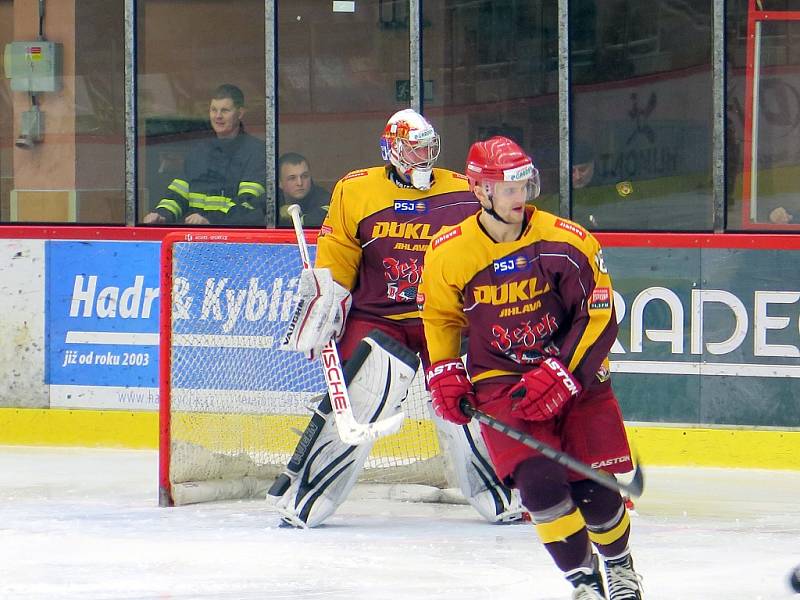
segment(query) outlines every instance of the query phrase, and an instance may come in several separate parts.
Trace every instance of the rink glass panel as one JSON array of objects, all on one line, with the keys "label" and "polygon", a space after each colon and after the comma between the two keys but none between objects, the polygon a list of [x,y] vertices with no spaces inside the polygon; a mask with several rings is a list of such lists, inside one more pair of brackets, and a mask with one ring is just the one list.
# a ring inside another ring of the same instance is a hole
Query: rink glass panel
[{"label": "rink glass panel", "polygon": [[242,119],[246,132],[263,140],[267,134],[265,123],[265,62],[264,3],[258,0],[167,2],[159,0],[137,0],[137,125],[139,134],[138,155],[138,220],[156,207],[173,178],[182,178],[187,157],[198,141],[213,136],[208,116],[209,104],[214,91],[220,84],[234,84],[243,91],[246,111]]},{"label": "rink glass panel", "polygon": [[571,128],[572,165],[592,163],[593,175],[579,182],[573,177],[572,218],[592,230],[709,231],[713,228],[712,159],[712,80],[711,51],[712,35],[711,2],[686,4],[678,7],[667,0],[581,0],[570,3],[569,26],[570,30]]},{"label": "rink glass panel", "polygon": [[[278,0],[276,4],[277,26],[277,88],[278,120],[276,131],[277,147],[276,158],[287,152],[298,153],[307,158],[313,181],[330,192],[338,179],[354,169],[381,164],[378,140],[390,115],[409,106],[409,8],[406,0],[383,0],[379,2],[355,2],[352,9],[341,3],[321,2],[317,0]],[[281,224],[290,225],[285,219]]]},{"label": "rink glass panel", "polygon": [[532,156],[542,178],[542,194],[536,205],[551,212],[558,212],[559,181],[558,170],[559,145],[557,3],[523,0],[497,0],[490,2],[428,0],[422,3],[422,107],[442,135],[440,166],[463,173],[466,152],[472,142],[501,134],[514,140]]}]

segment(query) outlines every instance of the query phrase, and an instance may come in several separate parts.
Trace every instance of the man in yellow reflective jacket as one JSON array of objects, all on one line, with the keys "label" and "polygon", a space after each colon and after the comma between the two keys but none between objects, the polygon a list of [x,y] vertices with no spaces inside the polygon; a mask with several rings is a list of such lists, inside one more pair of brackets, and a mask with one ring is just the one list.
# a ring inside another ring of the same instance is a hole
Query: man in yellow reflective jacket
[{"label": "man in yellow reflective jacket", "polygon": [[230,225],[265,225],[265,188],[266,166],[264,142],[244,132],[242,120],[245,111],[243,94],[239,87],[224,83],[215,90],[209,106],[209,119],[216,136],[198,142],[187,155],[183,178],[174,178],[153,211],[144,216],[143,224]]}]

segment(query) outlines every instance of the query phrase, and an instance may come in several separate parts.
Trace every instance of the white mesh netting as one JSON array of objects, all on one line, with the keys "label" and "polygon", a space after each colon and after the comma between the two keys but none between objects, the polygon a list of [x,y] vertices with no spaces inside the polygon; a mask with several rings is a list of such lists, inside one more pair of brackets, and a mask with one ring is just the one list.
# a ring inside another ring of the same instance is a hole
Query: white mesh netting
[{"label": "white mesh netting", "polygon": [[[167,455],[172,500],[175,504],[261,495],[285,465],[310,417],[309,407],[326,388],[318,362],[310,362],[296,353],[279,351],[276,347],[291,315],[293,293],[301,266],[297,249],[291,244],[249,243],[181,242],[173,245],[172,290],[162,290],[162,299],[172,299],[170,393],[160,401],[169,403],[170,444],[160,450]],[[427,410],[427,395],[419,372],[405,405],[406,419],[400,432],[377,441],[361,479],[372,482],[425,484],[442,488],[448,484],[435,430]]]}]

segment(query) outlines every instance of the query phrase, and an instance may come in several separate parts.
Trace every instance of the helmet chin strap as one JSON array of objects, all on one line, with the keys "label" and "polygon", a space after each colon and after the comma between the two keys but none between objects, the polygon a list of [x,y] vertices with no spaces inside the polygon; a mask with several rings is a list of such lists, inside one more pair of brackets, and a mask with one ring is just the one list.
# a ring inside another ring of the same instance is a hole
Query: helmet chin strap
[{"label": "helmet chin strap", "polygon": [[397,186],[403,188],[411,188],[412,186],[410,182],[406,180],[396,167],[393,165],[389,165],[388,172],[390,180]]},{"label": "helmet chin strap", "polygon": [[510,223],[504,219],[497,213],[495,211],[493,207],[493,201],[492,196],[487,194],[490,205],[489,209],[482,205],[482,208],[485,212],[496,220],[506,225],[510,225]]}]

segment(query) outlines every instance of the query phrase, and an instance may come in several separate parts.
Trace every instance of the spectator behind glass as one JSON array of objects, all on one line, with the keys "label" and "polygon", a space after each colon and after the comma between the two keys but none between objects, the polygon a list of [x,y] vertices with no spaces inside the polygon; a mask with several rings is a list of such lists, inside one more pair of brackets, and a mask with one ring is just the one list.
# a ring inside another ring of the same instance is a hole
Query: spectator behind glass
[{"label": "spectator behind glass", "polygon": [[328,211],[330,200],[330,192],[315,184],[312,178],[308,161],[305,157],[297,153],[289,152],[280,156],[278,162],[278,177],[279,225],[291,225],[291,219],[288,213],[288,205],[297,204],[302,208],[303,216],[303,226],[308,227],[320,227]]},{"label": "spectator behind glass", "polygon": [[186,155],[183,179],[173,179],[154,210],[144,217],[143,224],[227,225],[242,225],[265,226],[265,191],[266,163],[264,142],[244,132],[242,118],[245,112],[243,93],[236,85],[224,84],[215,89],[209,108],[209,117],[215,136],[196,143]]},{"label": "spectator behind glass", "polygon": [[573,161],[571,171],[572,185],[573,189],[580,189],[586,187],[592,180],[594,176],[595,162],[593,150],[590,145],[582,142],[576,142],[574,148]]}]

